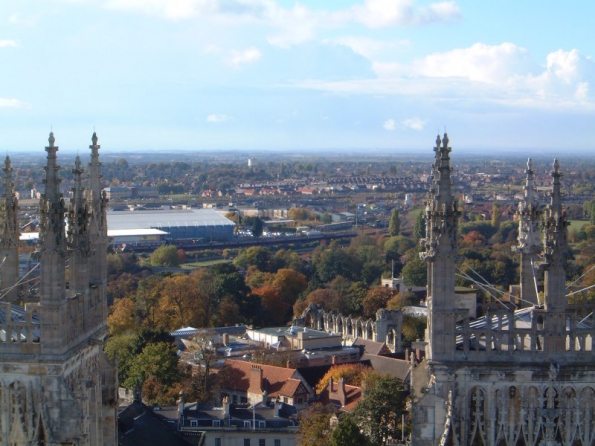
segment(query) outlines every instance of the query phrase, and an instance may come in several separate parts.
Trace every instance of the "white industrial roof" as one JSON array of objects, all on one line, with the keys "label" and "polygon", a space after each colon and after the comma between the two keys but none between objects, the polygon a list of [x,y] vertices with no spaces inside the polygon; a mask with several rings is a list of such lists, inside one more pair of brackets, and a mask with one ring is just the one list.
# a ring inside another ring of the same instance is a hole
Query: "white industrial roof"
[{"label": "white industrial roof", "polygon": [[185,227],[204,226],[235,226],[235,223],[225,217],[215,210],[207,209],[193,209],[189,210],[160,210],[138,211],[107,211],[108,228],[114,230],[152,228]]}]

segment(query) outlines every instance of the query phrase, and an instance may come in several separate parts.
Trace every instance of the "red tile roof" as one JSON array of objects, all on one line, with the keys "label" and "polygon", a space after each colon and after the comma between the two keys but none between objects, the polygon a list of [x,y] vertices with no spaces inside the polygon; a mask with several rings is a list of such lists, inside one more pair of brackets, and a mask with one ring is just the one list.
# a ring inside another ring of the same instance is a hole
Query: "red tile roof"
[{"label": "red tile roof", "polygon": [[[226,381],[221,384],[222,388],[250,393],[260,393],[266,390],[269,397],[274,397],[278,395],[289,396],[293,396],[296,392],[302,382],[301,377],[296,369],[257,364],[245,361],[228,359],[225,366],[231,368],[231,373],[226,374]],[[250,381],[251,370],[256,367],[262,370],[263,382],[260,389],[252,388]]]}]

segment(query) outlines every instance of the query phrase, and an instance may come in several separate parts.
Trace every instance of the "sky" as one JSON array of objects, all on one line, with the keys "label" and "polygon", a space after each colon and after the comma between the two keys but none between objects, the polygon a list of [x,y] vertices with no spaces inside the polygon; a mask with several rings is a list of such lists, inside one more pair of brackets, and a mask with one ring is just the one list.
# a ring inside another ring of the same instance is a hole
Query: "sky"
[{"label": "sky", "polygon": [[159,151],[204,150],[284,151],[411,152],[431,150],[437,133],[447,131],[453,148],[480,153],[505,151],[586,152],[595,149],[594,40],[592,18],[595,14],[595,1],[562,2],[550,0],[464,0],[442,1],[406,0],[85,0],[1,0],[0,5],[0,149],[9,152],[43,149],[51,129],[61,150],[85,150],[95,130],[104,151]]}]

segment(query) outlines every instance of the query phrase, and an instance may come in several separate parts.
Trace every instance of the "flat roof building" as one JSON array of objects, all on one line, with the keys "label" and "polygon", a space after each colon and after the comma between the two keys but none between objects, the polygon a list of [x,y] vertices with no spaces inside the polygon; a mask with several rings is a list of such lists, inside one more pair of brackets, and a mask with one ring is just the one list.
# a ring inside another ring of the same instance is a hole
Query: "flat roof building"
[{"label": "flat roof building", "polygon": [[124,211],[115,211],[111,210],[107,212],[108,227],[110,231],[154,229],[166,232],[165,239],[169,241],[187,240],[200,241],[228,241],[232,239],[235,223],[220,214],[216,210],[201,209],[164,210]]}]

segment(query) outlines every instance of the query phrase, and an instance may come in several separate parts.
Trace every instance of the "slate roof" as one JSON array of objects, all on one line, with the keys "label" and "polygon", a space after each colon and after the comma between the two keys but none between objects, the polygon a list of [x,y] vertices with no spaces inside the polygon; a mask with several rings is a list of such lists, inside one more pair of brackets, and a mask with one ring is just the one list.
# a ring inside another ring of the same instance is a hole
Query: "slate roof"
[{"label": "slate roof", "polygon": [[376,355],[386,354],[391,353],[385,342],[380,342],[362,338],[363,337],[357,337],[353,342],[352,346],[356,347],[360,347],[362,353],[366,353]]},{"label": "slate roof", "polygon": [[149,408],[140,402],[134,402],[118,414],[118,446],[160,446],[164,445],[173,446],[187,446],[191,444],[184,439],[177,431]]},{"label": "slate roof", "polygon": [[387,374],[399,379],[405,383],[409,382],[411,367],[410,361],[388,357],[369,354],[364,354],[361,358],[362,362],[370,364],[373,370],[381,374]]}]

